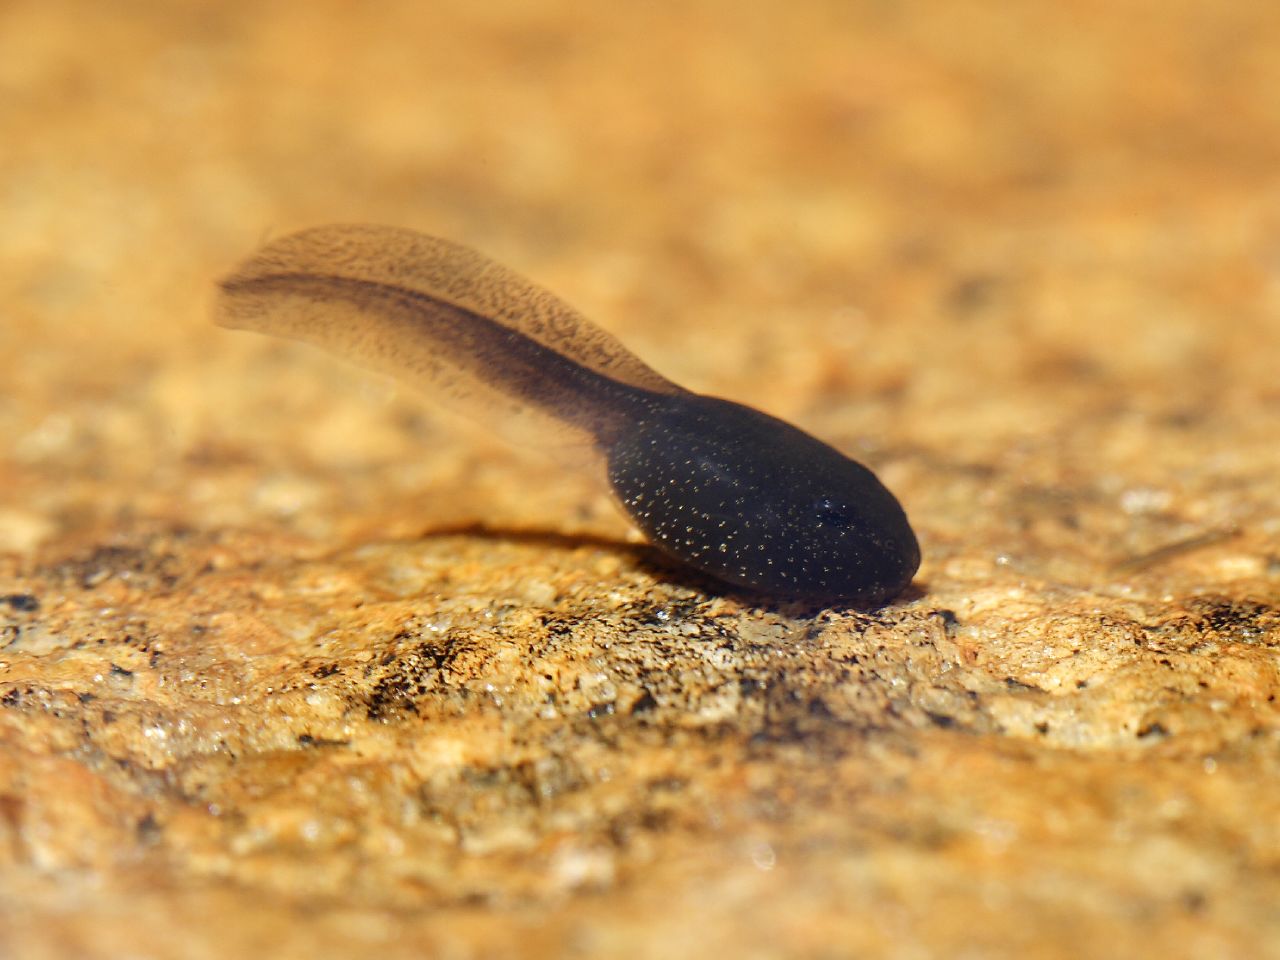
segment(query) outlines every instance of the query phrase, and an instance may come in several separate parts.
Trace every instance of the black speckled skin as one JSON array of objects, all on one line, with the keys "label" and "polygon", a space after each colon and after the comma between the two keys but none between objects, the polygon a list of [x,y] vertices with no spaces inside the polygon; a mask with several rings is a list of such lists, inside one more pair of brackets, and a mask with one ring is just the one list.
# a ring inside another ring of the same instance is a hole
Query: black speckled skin
[{"label": "black speckled skin", "polygon": [[651,398],[630,429],[607,449],[609,480],[627,512],[648,537],[670,554],[719,579],[760,592],[810,601],[876,604],[897,594],[909,583],[920,562],[919,546],[901,506],[870,470],[795,427],[744,405],[706,396],[686,395]]}]

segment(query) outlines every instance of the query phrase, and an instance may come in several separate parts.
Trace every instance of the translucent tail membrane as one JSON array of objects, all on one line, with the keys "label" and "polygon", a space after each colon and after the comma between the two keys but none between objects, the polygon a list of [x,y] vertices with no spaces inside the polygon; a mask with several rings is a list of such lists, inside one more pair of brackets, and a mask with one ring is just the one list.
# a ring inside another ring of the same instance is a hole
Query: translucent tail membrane
[{"label": "translucent tail membrane", "polygon": [[301,231],[268,243],[221,283],[214,317],[220,325],[309,342],[353,362],[392,375],[517,442],[609,446],[624,429],[637,397],[683,394],[683,390],[646,366],[620,343],[549,292],[466,247],[409,230],[376,225],[331,225]]}]

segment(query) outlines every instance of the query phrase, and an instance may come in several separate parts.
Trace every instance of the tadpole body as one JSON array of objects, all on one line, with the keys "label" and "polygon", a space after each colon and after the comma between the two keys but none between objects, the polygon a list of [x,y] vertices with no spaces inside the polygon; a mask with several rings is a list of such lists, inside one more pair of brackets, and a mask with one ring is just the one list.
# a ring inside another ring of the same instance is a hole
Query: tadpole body
[{"label": "tadpole body", "polygon": [[612,490],[625,511],[655,545],[677,559],[730,584],[772,596],[825,603],[877,604],[901,592],[920,565],[917,540],[898,501],[868,469],[790,424],[738,403],[688,392],[655,373],[613,338],[548,292],[466,247],[404,229],[381,226],[335,225],[308,229],[270,242],[221,282],[216,315],[220,324],[309,342],[394,376],[510,434],[522,435],[530,418],[550,426],[564,444],[588,447],[603,457]]}]

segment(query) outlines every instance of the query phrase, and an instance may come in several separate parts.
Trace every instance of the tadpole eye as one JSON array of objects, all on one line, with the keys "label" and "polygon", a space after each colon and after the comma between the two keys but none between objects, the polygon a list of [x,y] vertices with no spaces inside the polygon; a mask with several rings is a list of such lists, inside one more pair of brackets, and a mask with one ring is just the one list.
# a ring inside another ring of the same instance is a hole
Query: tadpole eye
[{"label": "tadpole eye", "polygon": [[839,529],[848,527],[852,522],[852,516],[848,507],[841,503],[828,499],[822,499],[813,504],[813,512],[815,517],[821,525]]}]

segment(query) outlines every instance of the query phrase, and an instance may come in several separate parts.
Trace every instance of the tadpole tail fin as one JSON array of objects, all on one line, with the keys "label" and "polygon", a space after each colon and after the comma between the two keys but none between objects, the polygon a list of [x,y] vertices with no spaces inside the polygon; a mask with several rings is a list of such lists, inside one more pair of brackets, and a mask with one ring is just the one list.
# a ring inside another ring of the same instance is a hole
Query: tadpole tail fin
[{"label": "tadpole tail fin", "polygon": [[362,365],[392,375],[518,441],[530,442],[529,420],[542,421],[538,442],[553,434],[563,443],[595,443],[618,430],[628,397],[636,393],[678,394],[684,392],[632,355],[621,343],[544,289],[466,247],[405,229],[367,225],[333,225],[303,230],[268,243],[220,283],[214,318],[220,325],[305,341]]}]

